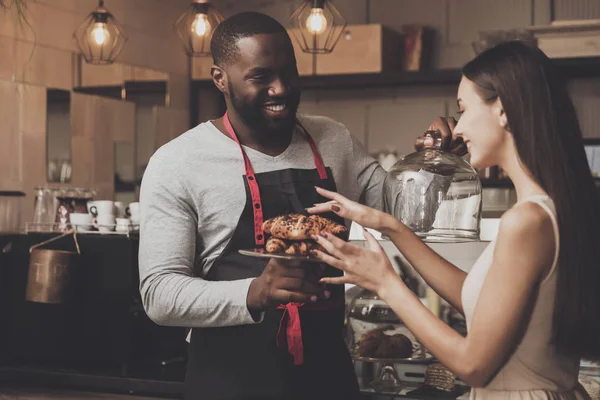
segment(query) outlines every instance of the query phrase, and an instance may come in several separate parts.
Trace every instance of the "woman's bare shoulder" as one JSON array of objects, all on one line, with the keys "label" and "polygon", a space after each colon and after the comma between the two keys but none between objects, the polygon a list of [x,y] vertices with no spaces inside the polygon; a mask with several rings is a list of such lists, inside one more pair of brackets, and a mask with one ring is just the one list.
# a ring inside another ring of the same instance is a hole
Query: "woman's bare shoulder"
[{"label": "woman's bare shoulder", "polygon": [[512,259],[517,258],[538,272],[542,273],[550,269],[554,258],[556,244],[553,229],[552,219],[546,210],[536,203],[528,202],[512,208],[502,216],[497,239],[497,248],[502,249],[502,260],[508,258]]},{"label": "woman's bare shoulder", "polygon": [[533,202],[526,202],[516,206],[505,212],[500,221],[500,230],[510,232],[514,234],[531,234],[540,233],[544,234],[553,232],[552,218],[549,213],[538,204]]}]

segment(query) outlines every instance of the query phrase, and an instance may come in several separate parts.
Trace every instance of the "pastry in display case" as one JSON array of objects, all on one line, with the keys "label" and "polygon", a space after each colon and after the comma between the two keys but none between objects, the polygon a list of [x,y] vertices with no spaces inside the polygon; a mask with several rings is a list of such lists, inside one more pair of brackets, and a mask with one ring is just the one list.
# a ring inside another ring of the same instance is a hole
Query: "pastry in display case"
[{"label": "pastry in display case", "polygon": [[405,386],[398,374],[396,368],[397,364],[428,364],[434,361],[432,356],[403,323],[389,306],[373,292],[363,289],[354,296],[348,304],[347,313],[347,320],[346,341],[353,360],[377,364],[376,378],[368,384],[377,391],[386,392],[398,392]]}]

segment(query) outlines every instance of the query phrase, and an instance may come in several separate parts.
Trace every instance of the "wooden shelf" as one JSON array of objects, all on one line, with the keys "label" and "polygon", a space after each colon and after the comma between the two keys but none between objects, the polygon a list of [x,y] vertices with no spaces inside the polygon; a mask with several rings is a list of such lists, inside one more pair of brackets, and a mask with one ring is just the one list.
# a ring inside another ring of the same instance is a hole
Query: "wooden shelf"
[{"label": "wooden shelf", "polygon": [[[308,76],[300,76],[300,82],[302,89],[346,89],[369,88],[420,85],[450,85],[459,84],[461,77],[461,69],[441,69],[428,71],[408,72],[401,71],[395,72],[388,72],[377,74],[320,75]],[[592,57],[590,58],[581,58],[555,59],[554,61],[565,78],[600,77],[600,57]],[[213,80],[192,80],[192,90],[214,88]]]},{"label": "wooden shelf", "polygon": [[574,58],[554,59],[555,63],[564,77],[567,78],[583,78],[600,77],[600,57],[587,57],[585,58]]},{"label": "wooden shelf", "polygon": [[167,95],[167,81],[125,81],[123,85],[88,87],[74,87],[73,90],[75,92],[100,96],[118,99],[123,99],[124,94],[126,100],[128,96],[145,94],[150,95]]},{"label": "wooden shelf", "polygon": [[135,192],[137,188],[137,187],[141,185],[141,178],[140,180],[132,181],[124,181],[117,179],[115,179],[115,192],[120,192],[118,193],[127,192]]},{"label": "wooden shelf", "polygon": [[[460,80],[461,74],[459,69],[445,69],[441,70],[412,72],[392,72],[377,74],[362,74],[328,75],[300,76],[300,82],[302,89],[347,89],[364,88],[383,87],[417,85],[432,85],[457,84]],[[214,87],[212,80],[195,80],[192,85],[197,89],[202,89]]]}]

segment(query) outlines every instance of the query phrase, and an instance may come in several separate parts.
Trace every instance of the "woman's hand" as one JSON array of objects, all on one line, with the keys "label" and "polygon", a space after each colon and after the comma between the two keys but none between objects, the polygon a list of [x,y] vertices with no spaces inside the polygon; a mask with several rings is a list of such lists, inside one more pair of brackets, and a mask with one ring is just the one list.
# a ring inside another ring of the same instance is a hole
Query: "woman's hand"
[{"label": "woman's hand", "polygon": [[359,247],[344,241],[331,234],[324,233],[319,236],[315,236],[311,238],[321,245],[329,254],[316,250],[312,251],[313,255],[328,264],[345,272],[344,276],[323,278],[319,282],[330,284],[354,284],[376,293],[381,294],[389,285],[404,284],[394,269],[389,259],[383,249],[374,237],[365,228],[363,232],[369,248]]},{"label": "woman's hand", "polygon": [[317,192],[325,198],[331,199],[331,201],[325,203],[317,204],[310,208],[306,208],[308,213],[317,214],[328,212],[333,212],[341,217],[355,222],[364,227],[374,229],[383,233],[387,229],[392,228],[398,221],[392,216],[388,214],[360,204],[350,200],[338,193],[329,191],[318,187],[316,187]]},{"label": "woman's hand", "polygon": [[[461,137],[458,137],[453,134],[454,129],[458,122],[452,117],[437,117],[432,123],[428,129],[431,130],[438,130],[442,136],[442,149],[462,157],[468,152],[466,145]],[[415,145],[415,149],[419,151],[426,147],[430,147],[434,145],[434,139],[429,137],[421,136],[417,138]]]}]

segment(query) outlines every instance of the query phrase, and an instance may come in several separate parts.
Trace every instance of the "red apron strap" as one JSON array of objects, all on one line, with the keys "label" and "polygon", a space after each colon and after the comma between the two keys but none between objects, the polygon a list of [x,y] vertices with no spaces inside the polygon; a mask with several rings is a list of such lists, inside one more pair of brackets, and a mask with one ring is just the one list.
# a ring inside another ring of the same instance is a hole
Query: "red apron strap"
[{"label": "red apron strap", "polygon": [[[230,137],[237,143],[241,150],[244,161],[247,182],[250,190],[253,207],[254,217],[254,236],[256,245],[260,246],[265,244],[264,233],[262,227],[264,219],[262,208],[262,202],[260,196],[260,192],[251,163],[238,138],[232,126],[228,117],[227,111],[223,118],[225,128]],[[327,179],[327,174],[324,163],[314,141],[308,132],[298,121],[298,123],[304,132],[306,139],[310,146],[314,156],[315,165],[321,179],[323,180]]]},{"label": "red apron strap", "polygon": [[313,152],[315,165],[322,181],[327,179],[327,174],[325,166],[323,160],[313,139],[308,132],[298,120],[297,123],[302,129],[305,135],[306,139],[310,146]]},{"label": "red apron strap", "polygon": [[262,202],[260,196],[260,192],[251,163],[248,157],[237,137],[226,112],[223,119],[226,130],[232,139],[239,145],[244,161],[247,182],[250,190],[253,208],[254,218],[254,235],[255,243],[258,247],[265,244],[264,232],[262,228],[263,222]]}]

